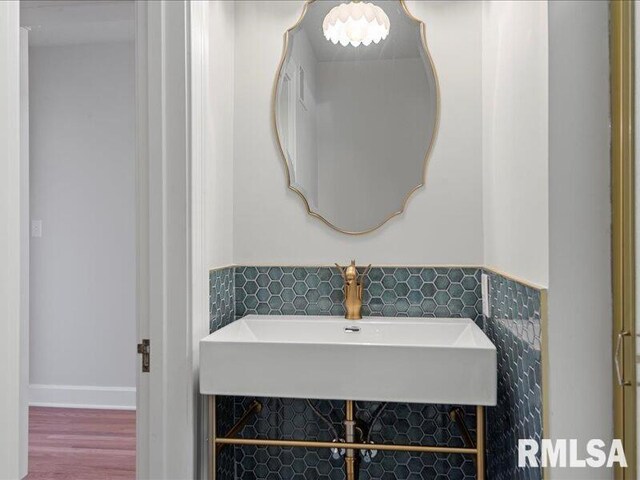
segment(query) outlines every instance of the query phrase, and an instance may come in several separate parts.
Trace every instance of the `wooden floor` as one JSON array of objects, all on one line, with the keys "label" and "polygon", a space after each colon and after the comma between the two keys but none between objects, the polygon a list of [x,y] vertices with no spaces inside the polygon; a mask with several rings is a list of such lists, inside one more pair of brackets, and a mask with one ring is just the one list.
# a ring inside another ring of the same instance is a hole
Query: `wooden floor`
[{"label": "wooden floor", "polygon": [[122,480],[135,478],[135,411],[72,409],[30,407],[29,444],[29,480]]}]

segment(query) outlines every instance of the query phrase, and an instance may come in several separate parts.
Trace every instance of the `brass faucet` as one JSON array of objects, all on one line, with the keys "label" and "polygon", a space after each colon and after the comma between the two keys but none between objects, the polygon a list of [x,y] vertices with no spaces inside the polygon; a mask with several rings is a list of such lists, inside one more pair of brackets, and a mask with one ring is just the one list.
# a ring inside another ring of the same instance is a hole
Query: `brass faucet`
[{"label": "brass faucet", "polygon": [[362,318],[361,314],[364,282],[364,279],[371,266],[370,264],[360,276],[358,273],[354,259],[348,267],[342,267],[336,263],[335,265],[340,271],[344,281],[344,294],[345,318],[351,320],[358,320]]}]

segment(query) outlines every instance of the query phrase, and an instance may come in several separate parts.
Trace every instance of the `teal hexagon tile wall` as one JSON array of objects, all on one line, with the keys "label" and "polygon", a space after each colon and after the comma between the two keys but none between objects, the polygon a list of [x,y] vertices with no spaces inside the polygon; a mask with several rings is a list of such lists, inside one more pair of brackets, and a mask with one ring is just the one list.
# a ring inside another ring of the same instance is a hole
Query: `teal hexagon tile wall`
[{"label": "teal hexagon tile wall", "polygon": [[486,321],[485,332],[496,346],[498,373],[498,406],[487,410],[487,476],[493,480],[542,480],[542,469],[538,467],[518,467],[518,439],[533,439],[539,442],[542,437],[542,413],[541,316],[541,300],[540,291],[494,273],[486,272],[490,278],[490,297],[491,315]]},{"label": "teal hexagon tile wall", "polygon": [[[216,424],[217,432],[228,432],[233,426],[235,422],[235,397],[229,396],[216,396]],[[233,447],[228,446],[222,449],[217,457],[216,462],[217,480],[234,480],[236,468],[235,464],[234,451]]]},{"label": "teal hexagon tile wall", "polygon": [[[210,331],[212,332],[234,321],[235,317],[234,272],[234,268],[224,268],[210,271],[209,276],[209,315]],[[216,401],[216,416],[217,432],[227,432],[234,424],[234,397],[217,396]],[[225,449],[219,454],[216,465],[218,480],[231,480],[235,478],[235,461],[232,449]]]},{"label": "teal hexagon tile wall", "polygon": [[[487,459],[488,479],[540,479],[542,473],[537,469],[517,469],[517,438],[540,438],[542,434],[542,390],[540,359],[540,296],[538,291],[490,272],[492,286],[490,299],[494,315],[486,320],[481,314],[480,269],[471,267],[458,268],[422,267],[373,267],[367,276],[363,302],[363,315],[371,316],[471,317],[478,323],[496,345],[498,356],[498,407],[487,409]],[[212,331],[248,314],[343,315],[342,298],[342,279],[337,269],[328,267],[252,267],[248,266],[211,271],[210,319]],[[218,480],[344,478],[342,460],[333,459],[330,452],[317,450],[244,447],[226,447],[218,459]],[[390,404],[370,433],[378,442],[421,442],[456,445],[461,441],[455,426],[447,418],[448,406]],[[380,452],[369,462],[360,461],[359,480],[438,478],[467,480],[475,478],[473,460],[461,455],[425,455]],[[316,417],[305,401],[288,399],[262,399],[266,409],[243,431],[242,436],[331,439],[330,429]],[[224,433],[242,413],[251,399],[239,397],[217,397],[218,431]],[[344,402],[317,401],[314,405],[326,415],[333,415],[333,424],[339,429]],[[378,404],[359,403],[358,416],[367,424]],[[474,412],[466,408],[468,425],[472,429]]]},{"label": "teal hexagon tile wall", "polygon": [[[448,413],[452,406],[446,405],[388,404],[381,410],[383,404],[371,402],[356,402],[356,418],[366,440],[396,444],[465,446],[456,425],[451,422]],[[311,438],[324,441],[332,441],[341,436],[343,429],[341,424],[344,414],[344,401],[323,401],[313,400],[260,398],[264,408],[243,430],[241,436],[249,438],[273,438],[302,440]],[[270,479],[344,479],[344,461],[341,457],[335,458],[329,450],[295,449],[273,449],[253,447],[236,447],[237,478],[241,480]],[[359,463],[359,480],[392,479],[426,479],[430,478],[475,479],[475,465],[472,458],[459,455],[414,454],[403,452],[377,452],[367,460],[360,454]],[[475,435],[475,408],[464,407],[465,420],[471,434]],[[252,399],[236,398],[236,417],[239,418],[248,407]],[[328,423],[319,419],[309,402],[324,416]]]},{"label": "teal hexagon tile wall", "polygon": [[210,271],[209,278],[209,311],[210,331],[212,332],[236,320],[235,313],[234,271],[232,266],[231,268],[223,268]]},{"label": "teal hexagon tile wall", "polygon": [[[362,312],[364,316],[435,317],[458,317],[471,318],[479,322],[481,305],[480,268],[373,267],[366,276]],[[236,267],[235,278],[236,317],[242,317],[249,314],[312,315],[344,315],[343,298],[343,280],[337,268],[323,267]]]}]

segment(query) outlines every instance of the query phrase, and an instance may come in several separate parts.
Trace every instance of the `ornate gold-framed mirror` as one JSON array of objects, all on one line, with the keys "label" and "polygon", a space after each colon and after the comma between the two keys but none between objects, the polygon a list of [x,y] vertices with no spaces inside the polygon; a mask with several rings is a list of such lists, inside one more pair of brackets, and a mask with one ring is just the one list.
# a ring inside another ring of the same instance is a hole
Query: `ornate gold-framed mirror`
[{"label": "ornate gold-framed mirror", "polygon": [[425,184],[427,165],[437,135],[440,111],[440,98],[437,74],[427,45],[425,24],[411,14],[403,0],[383,0],[371,2],[308,1],[304,4],[300,19],[284,33],[284,46],[273,89],[273,123],[280,152],[285,164],[288,187],[301,197],[308,213],[340,232],[353,235],[369,233],[404,211],[411,195]]}]

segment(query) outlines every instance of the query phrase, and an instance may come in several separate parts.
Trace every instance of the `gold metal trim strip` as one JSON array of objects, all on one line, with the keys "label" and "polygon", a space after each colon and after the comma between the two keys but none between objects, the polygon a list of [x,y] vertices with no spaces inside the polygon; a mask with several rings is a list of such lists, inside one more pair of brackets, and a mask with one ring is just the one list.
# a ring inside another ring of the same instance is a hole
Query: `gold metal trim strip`
[{"label": "gold metal trim strip", "polygon": [[[467,269],[489,269],[483,265],[460,264],[393,264],[378,263],[372,264],[372,268],[445,268],[450,269],[454,268]],[[241,268],[253,267],[260,268],[335,268],[335,263],[319,264],[292,264],[270,262],[266,263],[236,264],[225,268],[232,268],[230,267]],[[363,268],[368,265],[357,265],[358,268]],[[218,270],[222,268],[217,268],[209,270],[212,271]]]},{"label": "gold metal trim strip", "polygon": [[[551,438],[550,428],[549,401],[549,375],[550,369],[549,365],[548,332],[548,292],[546,288],[540,291],[540,316],[541,338],[541,353],[542,397],[542,438]],[[542,478],[545,480],[549,478],[548,467],[542,467]]]},{"label": "gold metal trim strip", "polygon": [[230,268],[234,268],[238,266],[239,265],[231,264],[230,265],[222,266],[215,267],[209,268],[208,272],[210,273],[218,271],[223,270]]},{"label": "gold metal trim strip", "polygon": [[430,144],[425,155],[422,178],[422,182],[409,192],[404,198],[402,208],[398,211],[393,213],[376,226],[364,231],[350,231],[342,229],[333,224],[319,213],[312,210],[304,194],[292,184],[288,161],[280,140],[281,136],[276,122],[276,102],[278,82],[285,62],[289,44],[289,37],[292,31],[298,27],[304,19],[309,7],[315,0],[306,0],[300,17],[294,25],[285,31],[282,55],[279,65],[276,71],[272,89],[272,125],[275,135],[279,153],[284,163],[287,183],[288,188],[300,196],[308,214],[320,220],[333,229],[339,232],[350,235],[363,235],[374,231],[381,227],[393,218],[402,214],[405,210],[409,200],[416,191],[423,187],[426,183],[428,163],[438,135],[440,121],[441,99],[439,81],[435,66],[427,44],[426,35],[426,26],[423,22],[411,14],[404,0],[399,0],[403,10],[410,19],[418,23],[420,30],[421,38],[426,57],[430,63],[434,76],[436,95],[436,118],[433,133]]},{"label": "gold metal trim strip", "polygon": [[546,291],[548,288],[536,283],[517,276],[512,274],[507,273],[495,267],[489,266],[483,266],[482,268],[495,274],[516,282],[540,292]]},{"label": "gold metal trim strip", "polygon": [[622,480],[635,479],[637,466],[636,412],[635,317],[635,198],[634,171],[635,167],[634,148],[635,121],[634,102],[635,98],[634,51],[635,38],[634,27],[634,1],[615,0],[610,2],[611,32],[610,38],[611,58],[611,162],[612,200],[612,262],[613,308],[612,340],[614,347],[620,332],[627,331],[631,334],[624,338],[621,371],[623,378],[630,381],[629,386],[619,385],[615,369],[612,369],[614,398],[614,437],[622,439],[628,464],[627,468],[615,467],[615,478]]}]

